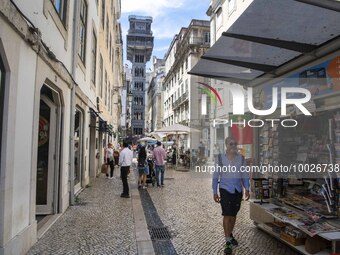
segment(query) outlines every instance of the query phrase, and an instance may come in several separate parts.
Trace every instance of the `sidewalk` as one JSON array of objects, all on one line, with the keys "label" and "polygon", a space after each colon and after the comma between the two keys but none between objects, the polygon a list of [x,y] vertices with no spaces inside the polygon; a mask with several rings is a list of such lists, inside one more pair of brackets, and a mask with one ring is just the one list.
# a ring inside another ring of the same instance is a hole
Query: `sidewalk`
[{"label": "sidewalk", "polygon": [[134,174],[132,170],[129,179],[131,199],[119,198],[122,191],[122,184],[119,178],[120,169],[115,168],[115,179],[106,179],[104,175],[92,180],[90,185],[79,195],[75,206],[70,206],[67,210],[31,249],[28,253],[29,255],[38,254],[58,254],[62,255],[69,254],[137,254],[137,249],[139,254],[154,254],[143,211],[141,204],[138,190],[134,180]]}]

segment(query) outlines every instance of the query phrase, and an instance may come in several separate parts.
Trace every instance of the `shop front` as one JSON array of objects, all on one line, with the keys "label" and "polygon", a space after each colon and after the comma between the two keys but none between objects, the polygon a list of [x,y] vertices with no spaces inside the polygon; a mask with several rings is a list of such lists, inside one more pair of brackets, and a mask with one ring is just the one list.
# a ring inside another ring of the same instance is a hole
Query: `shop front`
[{"label": "shop front", "polygon": [[[300,88],[307,88],[311,94],[311,99],[304,106],[312,115],[304,115],[299,108],[291,105],[287,109],[288,116],[280,116],[280,109],[266,119],[276,120],[269,122],[263,121],[264,126],[257,128],[256,146],[258,173],[252,173],[252,183],[253,199],[250,205],[250,216],[258,227],[285,242],[294,248],[305,254],[327,254],[331,251],[336,252],[336,243],[340,237],[339,206],[339,198],[340,188],[339,184],[340,168],[340,143],[340,84],[339,75],[335,72],[340,69],[339,53],[335,53],[311,64],[308,68],[298,69],[296,73],[274,84],[258,86],[256,95],[260,95],[257,102],[265,109],[274,102],[269,97],[273,87],[281,88],[285,86]],[[291,126],[281,124],[283,120],[291,120]]]},{"label": "shop front", "polygon": [[83,152],[84,144],[83,140],[84,135],[83,132],[84,118],[83,111],[78,105],[76,108],[74,122],[75,120],[74,129],[74,186],[75,186],[74,190],[75,194],[79,192],[83,186],[84,172],[84,164],[86,164],[83,159]]},{"label": "shop front", "polygon": [[37,158],[36,201],[36,215],[45,215],[56,214],[58,210],[60,174],[59,169],[60,148],[61,126],[61,99],[58,91],[51,86],[44,84],[40,91],[39,118],[39,124]]},{"label": "shop front", "polygon": [[[250,204],[250,217],[258,227],[303,254],[326,254],[340,252],[336,245],[340,238],[339,206],[340,114],[340,29],[332,23],[339,18],[338,3],[316,4],[312,1],[253,1],[248,7],[229,27],[189,73],[196,75],[226,81],[226,87],[231,91],[233,108],[229,116],[242,115],[244,122],[253,129],[253,141],[252,153],[254,160],[250,169],[252,197]],[[243,92],[238,88],[237,94],[233,88],[235,83],[243,86]],[[228,123],[234,136],[239,136],[239,130],[233,131],[229,117]],[[251,121],[244,118],[247,112],[251,114]]]}]

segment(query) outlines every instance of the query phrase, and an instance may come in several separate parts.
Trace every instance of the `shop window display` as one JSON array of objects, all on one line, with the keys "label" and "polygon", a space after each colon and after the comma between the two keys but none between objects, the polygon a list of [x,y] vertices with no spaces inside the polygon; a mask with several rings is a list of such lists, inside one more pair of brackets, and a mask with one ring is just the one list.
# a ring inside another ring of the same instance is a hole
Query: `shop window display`
[{"label": "shop window display", "polygon": [[[274,222],[281,222],[279,232],[276,226],[271,222],[263,224],[259,226],[272,234],[276,231],[276,236],[293,246],[299,246],[304,247],[304,251],[317,251],[310,248],[310,244],[319,235],[333,232],[337,234],[340,230],[340,224],[338,220],[340,209],[340,200],[339,196],[340,190],[338,181],[340,157],[340,111],[335,109],[316,113],[308,117],[301,115],[295,117],[299,125],[293,128],[286,128],[279,126],[271,127],[265,124],[260,130],[258,136],[259,142],[258,153],[259,165],[268,166],[288,166],[290,171],[284,172],[257,174],[253,175],[253,202],[258,203],[265,209],[265,213],[272,217]],[[331,249],[331,242],[323,239],[324,244],[321,249]],[[271,205],[262,204],[266,202]]]}]

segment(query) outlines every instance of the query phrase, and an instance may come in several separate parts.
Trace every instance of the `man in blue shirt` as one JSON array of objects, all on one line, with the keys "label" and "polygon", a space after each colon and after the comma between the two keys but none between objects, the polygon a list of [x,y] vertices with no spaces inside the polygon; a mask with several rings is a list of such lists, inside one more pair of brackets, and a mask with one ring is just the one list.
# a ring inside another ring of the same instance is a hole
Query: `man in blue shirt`
[{"label": "man in blue shirt", "polygon": [[[245,190],[245,200],[249,200],[249,177],[248,173],[242,173],[240,170],[241,166],[246,164],[245,163],[244,157],[238,153],[237,144],[236,140],[232,137],[225,138],[226,152],[218,155],[215,158],[215,166],[220,165],[220,171],[214,171],[212,183],[214,201],[221,204],[223,219],[223,225],[226,243],[225,245],[224,254],[232,254],[232,248],[238,244],[232,233],[235,225],[236,217],[241,205],[242,196],[242,186]],[[219,195],[218,192],[218,185],[219,187]]]}]

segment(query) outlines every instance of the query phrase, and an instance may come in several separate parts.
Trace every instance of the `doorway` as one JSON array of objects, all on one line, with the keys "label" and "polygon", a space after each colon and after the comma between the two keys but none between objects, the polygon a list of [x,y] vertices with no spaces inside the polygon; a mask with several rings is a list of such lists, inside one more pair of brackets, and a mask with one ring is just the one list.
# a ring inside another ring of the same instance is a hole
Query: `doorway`
[{"label": "doorway", "polygon": [[58,207],[58,194],[59,172],[59,155],[58,150],[60,142],[59,131],[60,119],[59,102],[59,94],[54,91],[47,86],[43,85],[40,96],[39,121],[37,164],[36,198],[36,215],[48,215],[57,213]]},{"label": "doorway", "polygon": [[82,187],[83,169],[82,153],[83,143],[83,116],[82,112],[80,108],[76,107],[75,115],[74,134],[74,188],[75,194],[80,191]]},{"label": "doorway", "polygon": [[2,60],[1,55],[0,57],[0,163],[1,161],[1,153],[2,139],[2,135],[3,117],[4,99],[5,85],[5,69]]}]

